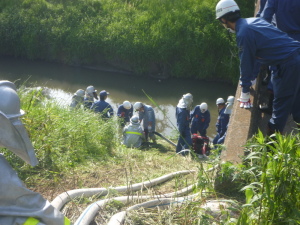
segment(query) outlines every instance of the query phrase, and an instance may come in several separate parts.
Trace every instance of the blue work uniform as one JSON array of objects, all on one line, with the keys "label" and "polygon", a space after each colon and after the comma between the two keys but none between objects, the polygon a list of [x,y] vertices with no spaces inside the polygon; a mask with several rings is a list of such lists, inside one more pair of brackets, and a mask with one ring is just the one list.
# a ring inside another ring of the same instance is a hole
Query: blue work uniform
[{"label": "blue work uniform", "polygon": [[[227,128],[226,131],[223,136],[221,136],[218,140],[216,144],[223,144],[225,140],[227,132]],[[228,129],[228,124],[227,127]]]},{"label": "blue work uniform", "polygon": [[216,129],[217,133],[215,138],[214,138],[213,142],[214,146],[216,144],[223,144],[219,142],[219,138],[220,140],[225,134],[227,130],[230,114],[225,114],[224,112],[226,108],[226,106],[219,111],[219,115],[217,119],[216,125]]},{"label": "blue work uniform", "polygon": [[117,115],[119,118],[123,118],[125,122],[130,122],[130,118],[132,117],[133,113],[133,109],[132,104],[130,109],[128,109],[124,108],[123,104],[119,106],[117,111]]},{"label": "blue work uniform", "polygon": [[[300,1],[298,0],[279,1],[277,0],[268,0],[268,1],[262,13],[262,18],[263,18],[270,23],[272,22],[274,17],[275,17],[277,22],[276,24],[277,28],[288,34],[290,37],[298,41],[300,41]],[[272,91],[273,93],[273,87],[272,82],[269,82],[268,86],[268,90]],[[277,73],[277,69],[275,66],[271,67],[273,75]]]},{"label": "blue work uniform", "polygon": [[109,118],[113,116],[114,114],[114,113],[113,109],[109,103],[104,100],[100,100],[96,101],[96,102],[92,104],[91,109],[98,113],[101,113],[101,116],[104,118]]},{"label": "blue work uniform", "polygon": [[[143,126],[145,134],[149,136],[152,140],[155,140],[155,136],[153,132],[155,131],[156,121],[155,114],[153,108],[149,105],[143,105],[144,111],[139,111],[139,120],[142,121],[143,121]],[[149,123],[151,123],[151,127],[149,130]]]},{"label": "blue work uniform", "polygon": [[90,109],[94,102],[94,97],[89,95],[86,95],[84,98],[84,102],[83,100],[84,104],[84,108],[89,109]]},{"label": "blue work uniform", "polygon": [[210,114],[209,110],[207,110],[203,113],[202,113],[199,105],[197,105],[191,113],[190,115],[191,123],[191,132],[192,134],[196,134],[198,131],[200,135],[204,137],[206,136],[206,131],[209,126],[210,120]]},{"label": "blue work uniform", "polygon": [[275,16],[276,20],[276,26],[282,31],[286,33],[291,37],[296,40],[300,41],[300,1],[298,0],[268,0],[263,11],[261,16],[270,23],[271,23],[273,17]]},{"label": "blue work uniform", "polygon": [[268,125],[271,130],[282,132],[288,117],[288,115],[292,113],[294,120],[299,123],[300,121],[300,106],[299,102],[300,96],[300,58],[299,54],[300,48],[300,43],[291,38],[286,34],[263,19],[259,18],[241,18],[236,21],[235,27],[237,44],[239,49],[240,66],[240,70],[243,92],[246,93],[250,91],[251,81],[255,60],[262,64],[276,66],[278,72],[272,76],[272,81],[274,94],[273,109],[273,114]]},{"label": "blue work uniform", "polygon": [[[262,15],[260,14],[262,14],[266,4],[267,0],[260,0],[259,10],[258,11],[256,15],[256,17],[262,17]],[[253,75],[253,79],[256,79],[260,71],[261,65],[260,63],[256,61],[254,67]],[[275,23],[275,19],[273,16],[272,23],[275,27],[276,21]],[[271,21],[270,22],[271,24]]]},{"label": "blue work uniform", "polygon": [[176,115],[178,131],[180,132],[180,137],[179,135],[178,142],[176,148],[176,153],[177,153],[184,149],[189,149],[192,144],[191,134],[190,125],[190,111],[188,110],[189,109],[176,107]]}]

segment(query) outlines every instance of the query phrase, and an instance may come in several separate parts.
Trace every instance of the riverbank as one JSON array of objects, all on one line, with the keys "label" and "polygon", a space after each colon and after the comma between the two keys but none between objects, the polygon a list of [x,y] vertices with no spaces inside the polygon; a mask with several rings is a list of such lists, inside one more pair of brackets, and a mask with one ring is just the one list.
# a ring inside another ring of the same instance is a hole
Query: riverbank
[{"label": "riverbank", "polygon": [[[220,26],[219,22],[215,20],[215,0],[177,1],[171,3],[158,0],[140,2],[136,1],[130,2],[107,0],[101,2],[97,1],[66,0],[62,4],[60,0],[47,1],[35,0],[28,1],[22,0],[17,5],[12,1],[1,2],[0,21],[0,55],[7,55],[26,58],[32,60],[44,60],[50,62],[59,62],[69,65],[84,65],[108,61],[112,64],[121,66],[125,70],[132,71],[141,76],[170,77],[214,80],[215,79],[236,83],[238,78],[238,61],[237,56],[230,48],[235,49],[236,45],[225,38],[224,31]],[[249,1],[240,1],[239,3],[244,15],[252,15],[254,5]]]},{"label": "riverbank", "polygon": [[[109,191],[104,196],[94,195],[87,197],[80,196],[71,200],[61,211],[74,222],[85,208],[94,202],[114,197],[124,196],[129,199],[145,195],[165,197],[171,192],[176,192],[183,189],[191,191],[184,195],[195,195],[193,200],[162,210],[147,209],[128,214],[128,219],[125,224],[156,224],[160,220],[162,225],[167,221],[172,224],[183,224],[187,221],[192,221],[213,223],[244,224],[260,224],[270,220],[274,224],[278,224],[287,220],[299,221],[299,214],[297,205],[300,200],[300,180],[290,178],[299,173],[299,162],[300,164],[299,152],[300,134],[284,136],[276,133],[276,139],[267,139],[260,133],[247,145],[246,149],[249,154],[243,159],[243,163],[235,166],[230,163],[219,164],[219,149],[213,150],[208,160],[203,161],[192,155],[184,157],[175,154],[175,148],[163,140],[159,139],[157,144],[153,144],[149,147],[140,149],[129,149],[121,145],[122,136],[114,120],[103,121],[93,112],[81,110],[69,110],[43,98],[40,92],[33,90],[29,92],[21,89],[19,93],[21,97],[22,107],[27,112],[23,119],[33,142],[39,164],[35,169],[27,165],[13,154],[3,150],[5,157],[17,172],[26,185],[33,190],[41,192],[50,202],[59,194],[71,189],[94,188],[104,188]],[[136,192],[130,191],[123,193],[116,192],[115,187],[123,186],[128,188],[142,182],[150,181],[168,174],[183,170],[192,172],[187,174],[176,176],[171,180],[153,187],[143,187]],[[101,213],[93,219],[95,223],[105,223],[117,212],[126,210],[129,206],[116,200],[101,208]],[[226,198],[234,207],[217,209],[218,214],[213,214],[209,211],[203,210],[203,203]],[[259,208],[265,208],[260,217],[255,217]],[[216,169],[211,173],[206,170],[212,167]],[[278,195],[278,190],[282,190],[284,184],[284,191]],[[151,216],[142,212],[150,212]],[[171,140],[176,143],[176,138]],[[141,202],[132,202],[136,204]]]}]

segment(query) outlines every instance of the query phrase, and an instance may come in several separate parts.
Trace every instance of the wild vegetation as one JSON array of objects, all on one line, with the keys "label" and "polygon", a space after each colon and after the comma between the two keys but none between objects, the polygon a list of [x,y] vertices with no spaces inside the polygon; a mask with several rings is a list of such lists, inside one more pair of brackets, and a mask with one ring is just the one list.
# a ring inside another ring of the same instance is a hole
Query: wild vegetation
[{"label": "wild vegetation", "polygon": [[[209,161],[202,161],[195,157],[189,157],[175,156],[175,148],[162,140],[148,148],[136,149],[129,149],[121,145],[121,134],[116,120],[103,120],[95,113],[81,109],[72,110],[44,97],[41,90],[33,88],[28,90],[21,86],[20,92],[22,107],[27,113],[22,120],[28,130],[40,163],[37,167],[33,168],[25,164],[13,154],[3,150],[6,157],[28,187],[39,192],[48,199],[52,200],[59,194],[66,190],[90,187],[103,187],[107,188],[128,185],[150,180],[172,172],[184,170],[195,170],[196,173],[185,176],[180,176],[173,180],[160,185],[152,189],[146,189],[136,194],[156,194],[169,193],[186,187],[192,184],[197,184],[197,188],[192,192],[199,194],[199,199],[164,211],[152,209],[146,209],[129,212],[125,224],[242,224],[300,224],[300,218],[300,178],[299,158],[300,150],[300,136],[298,132],[285,136],[277,134],[268,139],[260,132],[250,140],[245,148],[246,154],[241,165],[233,165],[229,163],[220,164],[218,157],[218,150],[213,152],[209,157]],[[72,221],[76,220],[87,205],[100,198],[96,196],[88,199],[76,199],[67,205],[63,211]],[[228,199],[232,206],[229,211],[225,209],[217,216],[201,207],[205,199]],[[116,201],[107,205],[95,219],[95,223],[101,224],[118,211],[126,209],[125,205]],[[219,164],[217,173],[213,176],[204,170]],[[109,196],[118,196],[118,193],[111,192]]]},{"label": "wild vegetation", "polygon": [[[197,183],[194,193],[199,193],[204,190],[209,194],[200,199],[166,211],[148,209],[130,212],[125,224],[299,224],[300,180],[299,156],[300,152],[300,134],[296,133],[285,136],[277,134],[271,138],[266,138],[260,133],[253,137],[245,148],[247,152],[242,165],[220,164],[217,176],[208,176],[203,169],[219,163],[217,152],[213,152],[209,161],[201,161],[193,157],[181,157],[174,154],[175,150],[162,140],[156,145],[142,149],[128,149],[121,145],[120,131],[116,119],[104,121],[92,112],[81,109],[71,110],[45,98],[40,90],[20,88],[22,108],[27,113],[22,120],[28,130],[40,163],[37,167],[33,168],[25,164],[9,151],[1,150],[11,164],[28,187],[43,194],[47,199],[51,200],[65,190],[87,187],[113,187],[132,184],[158,177],[171,172],[182,170],[197,170],[196,174],[176,179],[147,192],[166,193]],[[144,74],[153,64],[169,71],[172,76],[205,79],[224,79],[236,81],[238,76],[235,44],[228,39],[224,30],[214,18],[214,8],[217,0],[174,1],[152,0],[102,0],[1,0],[0,5],[0,54],[74,64],[94,63],[103,58],[107,60],[119,60],[129,64],[138,74]],[[219,217],[213,216],[201,208],[204,199],[230,198],[234,203],[230,213],[224,209]],[[64,209],[64,213],[74,222],[84,207],[98,197],[90,199],[77,199]],[[254,2],[239,0],[244,16],[252,16]],[[105,208],[107,216],[124,207],[121,203],[115,202]]]},{"label": "wild vegetation", "polygon": [[[154,71],[167,76],[229,81],[236,83],[239,76],[236,43],[229,39],[226,31],[215,18],[215,7],[218,0],[174,0],[170,1],[162,0],[45,0],[1,0],[0,5],[0,54],[26,58],[34,60],[39,59],[79,65],[107,61],[122,64],[137,74],[146,75]],[[253,16],[254,8],[254,0],[249,1],[237,0],[245,17]]]}]

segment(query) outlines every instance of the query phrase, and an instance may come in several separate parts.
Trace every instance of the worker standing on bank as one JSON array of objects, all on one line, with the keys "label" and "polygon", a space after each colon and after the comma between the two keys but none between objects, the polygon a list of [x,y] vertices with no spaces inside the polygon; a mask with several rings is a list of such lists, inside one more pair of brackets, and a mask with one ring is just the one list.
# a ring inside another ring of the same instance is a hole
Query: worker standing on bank
[{"label": "worker standing on bank", "polygon": [[122,105],[119,106],[117,112],[117,116],[120,118],[121,122],[121,126],[124,127],[126,123],[130,122],[130,118],[132,117],[133,113],[133,108],[132,104],[128,101],[124,101]]},{"label": "worker standing on bank", "polygon": [[230,114],[231,115],[234,102],[235,97],[233,96],[228,96],[225,109],[224,112],[225,115],[228,115],[229,119],[228,117],[228,122],[227,124],[225,133],[218,139],[217,144],[223,144],[225,141],[226,136],[228,128],[230,118]]},{"label": "worker standing on bank", "polygon": [[[261,17],[278,28],[279,29],[284,32],[290,37],[300,42],[300,0],[290,0],[284,1],[272,0],[268,0],[265,5],[264,9],[261,14]],[[269,96],[269,100],[267,106],[260,109],[269,114],[272,114],[274,95],[273,86],[271,81],[269,81],[268,88]],[[277,66],[271,67],[273,75],[277,73]]]},{"label": "worker standing on bank", "polygon": [[152,143],[156,143],[156,138],[154,133],[155,131],[156,122],[155,113],[153,109],[150,105],[143,104],[142,102],[137,102],[133,105],[133,109],[134,107],[135,111],[138,111],[139,119],[141,121],[143,121],[143,127],[145,134],[145,138],[148,143],[148,137],[154,142]]},{"label": "worker standing on bank", "polygon": [[206,133],[208,126],[209,128],[210,120],[210,112],[209,112],[207,103],[203,102],[201,104],[196,106],[190,116],[192,122],[191,123],[191,133],[193,134],[197,134],[198,131],[202,137],[206,137]]},{"label": "worker standing on bank", "polygon": [[176,111],[177,127],[179,132],[179,136],[178,141],[176,148],[176,153],[178,153],[185,149],[189,149],[192,144],[191,134],[190,125],[190,109],[192,105],[193,101],[193,97],[192,94],[188,93],[184,94],[177,104]]},{"label": "worker standing on bank", "polygon": [[219,144],[223,144],[224,139],[222,138],[225,134],[227,130],[227,126],[229,121],[229,114],[225,114],[225,111],[226,107],[225,102],[223,98],[218,98],[216,101],[216,103],[218,110],[219,113],[216,124],[216,129],[217,133],[215,139],[214,137],[213,144],[215,145]]},{"label": "worker standing on bank", "polygon": [[298,41],[300,41],[300,1],[298,0],[284,0],[286,1],[278,0],[268,0],[265,5],[263,12],[261,13],[261,17],[263,18],[270,23],[272,23],[274,17],[275,17],[276,25],[277,28],[286,33],[292,38]]},{"label": "worker standing on bank", "polygon": [[282,133],[289,115],[292,114],[295,122],[300,124],[300,106],[299,102],[300,96],[300,43],[291,38],[286,34],[263,19],[259,18],[241,18],[240,9],[234,0],[220,0],[216,7],[216,17],[223,25],[227,29],[232,32],[236,33],[236,39],[239,51],[240,65],[240,77],[242,89],[241,95],[239,99],[240,103],[240,107],[247,108],[251,108],[250,93],[251,80],[255,59],[262,64],[276,66],[278,72],[272,75],[272,81],[274,93],[273,108],[272,116],[268,124],[268,136],[276,131]]},{"label": "worker standing on bank", "polygon": [[97,94],[97,90],[95,90],[94,86],[90,86],[92,85],[88,86],[85,93],[84,102],[84,106],[86,109],[90,109],[95,100],[98,100]]},{"label": "worker standing on bank", "polygon": [[[70,221],[60,211],[56,209],[38,193],[32,191],[26,188],[16,173],[6,160],[2,154],[0,154],[0,169],[1,173],[0,180],[0,225],[71,225]],[[32,166],[36,166],[38,162],[31,142],[24,126],[19,118],[25,114],[20,108],[20,100],[17,94],[15,84],[9,81],[0,81],[0,94],[2,99],[0,103],[0,146],[6,148],[11,151],[24,161]]]}]

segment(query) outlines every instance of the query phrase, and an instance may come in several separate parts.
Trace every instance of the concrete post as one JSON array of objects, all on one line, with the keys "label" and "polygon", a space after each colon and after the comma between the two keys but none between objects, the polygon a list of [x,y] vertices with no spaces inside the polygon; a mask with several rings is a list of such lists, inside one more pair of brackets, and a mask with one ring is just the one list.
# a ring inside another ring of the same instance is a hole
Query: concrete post
[{"label": "concrete post", "polygon": [[258,110],[258,95],[254,93],[260,87],[259,82],[255,85],[254,90],[252,88],[250,93],[251,95],[251,101],[253,104],[253,108],[249,109],[240,108],[238,99],[241,93],[241,88],[239,84],[235,96],[235,102],[233,106],[232,113],[230,119],[226,136],[224,144],[226,149],[222,151],[221,156],[221,161],[229,161],[235,164],[242,162],[242,158],[244,155],[244,147],[248,139],[257,131],[258,127],[258,116],[260,113]]}]

